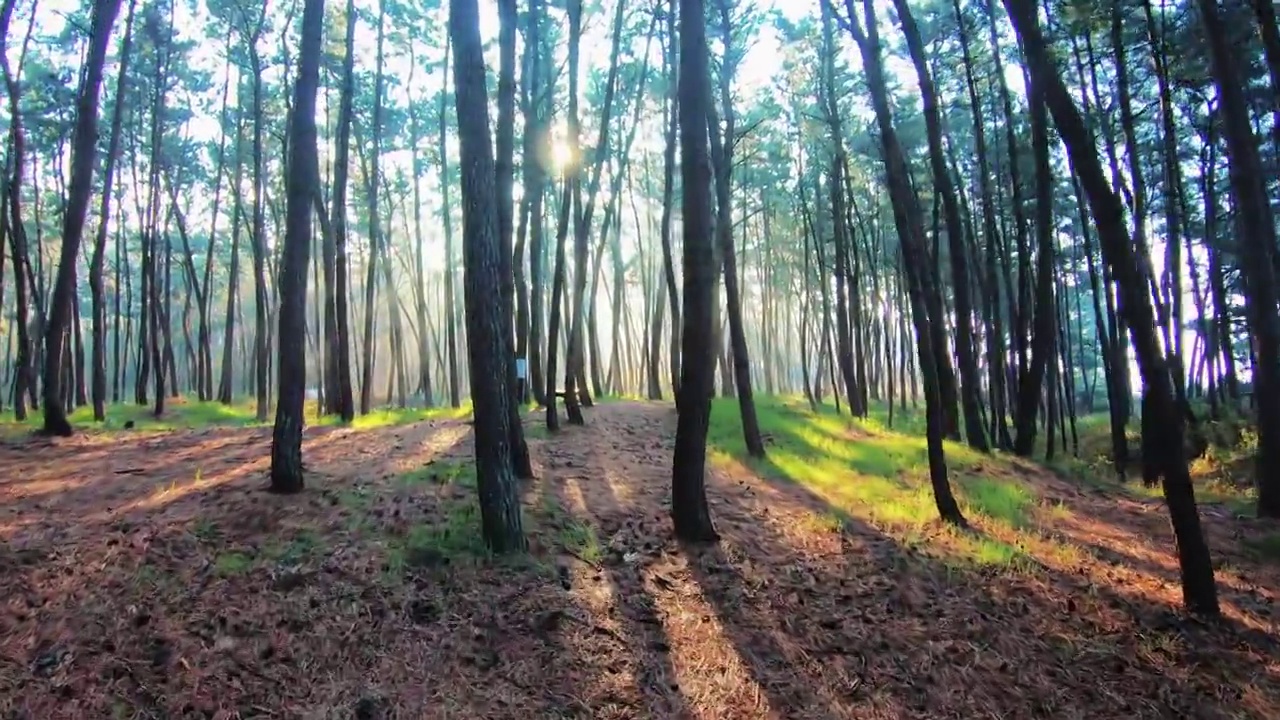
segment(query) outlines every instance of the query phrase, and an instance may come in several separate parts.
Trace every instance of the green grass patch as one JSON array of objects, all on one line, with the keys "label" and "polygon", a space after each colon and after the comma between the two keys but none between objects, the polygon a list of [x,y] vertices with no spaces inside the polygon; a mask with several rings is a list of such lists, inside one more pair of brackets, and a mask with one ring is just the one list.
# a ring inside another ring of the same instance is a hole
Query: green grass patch
[{"label": "green grass patch", "polygon": [[[258,421],[256,414],[256,404],[251,401],[237,401],[229,405],[216,402],[202,402],[180,397],[166,399],[165,412],[158,418],[154,413],[154,403],[147,405],[120,403],[106,406],[104,422],[95,422],[91,406],[79,407],[68,416],[74,428],[113,431],[125,430],[158,432],[215,427],[242,427],[267,426],[274,422],[274,412],[269,412],[266,421]],[[355,418],[349,426],[357,429],[375,429],[435,419],[456,419],[470,416],[471,408],[469,401],[458,408],[382,408]],[[43,413],[29,411],[25,421],[17,421],[10,409],[0,414],[0,432],[15,433],[38,430],[43,424]],[[314,401],[305,405],[305,419],[308,425],[332,426],[342,424],[338,416],[319,416]]]},{"label": "green grass patch", "polygon": [[294,566],[302,564],[314,556],[324,545],[323,538],[313,530],[305,528],[297,531],[286,543],[277,539],[263,548],[263,557],[281,566]]},{"label": "green grass patch", "polygon": [[244,574],[252,568],[253,560],[249,555],[238,552],[227,552],[218,555],[215,560],[214,565],[215,572],[222,577],[230,577]]},{"label": "green grass patch", "polygon": [[1024,484],[1010,480],[1001,480],[980,477],[963,480],[967,505],[974,511],[1006,523],[1015,528],[1028,527],[1031,523],[1031,515],[1037,502],[1037,497],[1034,491]]},{"label": "green grass patch", "polygon": [[449,507],[440,522],[415,524],[404,536],[390,540],[387,553],[386,570],[393,577],[398,577],[409,571],[470,562],[484,562],[491,559],[491,554],[484,542],[481,530],[479,508],[474,500],[456,502]]},{"label": "green grass patch", "polygon": [[[378,408],[365,415],[357,415],[350,424],[351,428],[364,430],[390,427],[437,419],[460,419],[470,416],[472,411],[471,404],[467,401],[457,408],[446,407],[428,408]],[[318,425],[341,425],[340,419],[334,416],[316,417],[308,416],[308,423]]]},{"label": "green grass patch", "polygon": [[603,550],[593,526],[577,518],[572,518],[561,528],[557,542],[567,551],[585,562],[594,564],[599,562],[603,556]]},{"label": "green grass patch", "polygon": [[[141,406],[134,404],[112,404],[104,408],[105,419],[100,423],[94,420],[92,408],[88,406],[77,408],[68,417],[73,427],[81,429],[99,429],[113,431],[128,429],[139,431],[165,431],[219,426],[228,427],[242,427],[257,424],[253,404],[224,405],[214,402],[188,401],[182,398],[166,399],[165,413],[157,418],[154,413],[154,405]],[[10,410],[0,415],[0,426],[15,430],[37,430],[43,426],[43,412],[29,412],[25,421],[18,422]]]},{"label": "green grass patch", "polygon": [[[756,461],[748,457],[742,437],[737,404],[731,399],[714,401],[708,441],[717,456],[741,461],[763,475],[796,483],[827,504],[829,509],[814,516],[815,529],[828,530],[846,523],[867,523],[909,545],[914,544],[962,565],[1021,566],[1030,558],[1024,549],[1003,540],[939,527],[936,505],[928,478],[926,438],[891,431],[875,417],[865,421],[837,414],[827,405],[812,411],[802,398],[759,397],[756,404],[762,432],[770,437],[765,460]],[[1034,488],[1018,480],[999,456],[984,456],[963,445],[947,442],[945,447],[953,490],[967,513],[981,516],[998,526],[1018,530],[1032,526],[1039,498]]]},{"label": "green grass patch", "polygon": [[192,527],[192,533],[198,540],[208,543],[216,542],[220,536],[220,532],[216,525],[207,518],[202,517],[195,520]]},{"label": "green grass patch", "polygon": [[478,482],[474,462],[454,461],[435,461],[428,465],[405,472],[398,476],[398,482],[407,487],[414,487],[428,485],[435,485],[446,486],[455,484],[465,488],[476,489]]}]

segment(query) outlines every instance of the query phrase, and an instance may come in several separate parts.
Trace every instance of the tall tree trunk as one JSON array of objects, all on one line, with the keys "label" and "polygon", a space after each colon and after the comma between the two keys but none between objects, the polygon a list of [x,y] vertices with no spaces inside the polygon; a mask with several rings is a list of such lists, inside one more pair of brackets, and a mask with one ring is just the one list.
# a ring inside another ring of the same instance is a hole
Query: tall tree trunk
[{"label": "tall tree trunk", "polygon": [[[517,21],[516,0],[499,0],[500,30],[500,71],[498,87],[498,123],[496,145],[495,178],[498,221],[500,297],[503,317],[501,339],[503,348],[502,359],[506,364],[507,386],[512,394],[507,405],[512,470],[519,479],[531,479],[533,472],[520,415],[520,399],[513,331],[515,291],[513,265],[513,245],[514,207],[513,192],[514,170],[514,127],[516,84],[515,71],[515,37]],[[524,158],[527,163],[536,159]]]},{"label": "tall tree trunk", "polygon": [[913,322],[917,336],[917,350],[926,393],[927,443],[931,484],[940,516],[946,522],[961,526],[967,524],[950,488],[943,446],[943,437],[946,432],[944,390],[940,370],[942,363],[935,355],[946,350],[936,342],[938,325],[945,322],[940,313],[932,314],[926,300],[931,292],[929,276],[932,272],[925,243],[918,200],[912,188],[908,166],[893,123],[882,62],[876,17],[870,0],[864,0],[863,8],[866,15],[865,34],[853,0],[846,0],[848,29],[859,47],[880,132],[883,155],[896,225],[903,253]]},{"label": "tall tree trunk", "polygon": [[339,106],[337,134],[335,141],[334,178],[330,211],[330,222],[333,240],[333,303],[330,309],[326,290],[326,330],[331,319],[335,333],[327,335],[328,341],[326,374],[331,376],[334,383],[325,393],[330,413],[337,413],[344,422],[350,422],[354,418],[355,408],[352,385],[350,312],[348,307],[350,290],[347,242],[347,192],[350,162],[349,155],[354,91],[354,37],[357,18],[353,0],[346,0],[346,14],[347,23]]},{"label": "tall tree trunk", "polygon": [[307,270],[311,240],[311,218],[319,184],[315,113],[322,48],[324,0],[304,0],[298,59],[298,76],[294,86],[294,101],[289,123],[289,171],[287,175],[286,220],[283,256],[279,278],[280,285],[278,395],[271,456],[270,491],[280,493],[294,493],[302,490],[304,484],[301,449],[306,381],[305,345]]},{"label": "tall tree trunk", "polygon": [[238,315],[237,300],[239,293],[239,242],[243,215],[242,198],[240,188],[243,177],[242,146],[241,139],[242,124],[237,117],[235,141],[235,165],[232,189],[234,196],[232,214],[232,227],[229,271],[220,380],[217,396],[218,402],[228,406],[234,401],[234,370],[235,326]]},{"label": "tall tree trunk", "polygon": [[981,419],[980,383],[977,362],[973,349],[972,308],[967,253],[958,202],[947,167],[942,142],[942,130],[937,98],[920,34],[906,0],[894,0],[920,85],[926,122],[934,184],[942,200],[950,253],[956,321],[956,347],[961,379],[961,397],[967,443],[983,453],[990,450]]},{"label": "tall tree trunk", "polygon": [[[442,198],[442,216],[445,240],[444,286],[446,323],[446,350],[450,407],[457,408],[461,405],[460,385],[457,363],[457,351],[456,294],[454,288],[454,261],[452,211],[450,196],[451,181],[448,170],[446,92],[442,92],[439,107],[439,132],[438,147],[440,170],[440,190]],[[445,72],[448,73],[449,57],[452,36],[452,32],[446,42],[445,53]]]},{"label": "tall tree trunk", "polygon": [[[15,315],[17,346],[14,363],[13,401],[15,418],[22,422],[27,416],[27,397],[34,394],[33,340],[29,322],[31,300],[30,259],[26,229],[22,215],[22,185],[24,177],[25,149],[25,137],[20,106],[21,86],[15,72],[11,69],[7,54],[10,22],[17,0],[5,0],[0,16],[0,38],[5,44],[0,49],[0,63],[6,83],[10,116],[8,165],[12,174],[6,181],[10,249],[13,257]],[[19,54],[20,68],[31,39],[36,13],[33,5],[31,18]]]},{"label": "tall tree trunk", "polygon": [[128,67],[131,51],[135,1],[130,0],[121,48],[110,134],[104,171],[103,190],[99,210],[99,221],[89,269],[89,280],[91,291],[92,334],[91,389],[94,419],[99,422],[104,421],[107,389],[106,370],[106,306],[103,280],[105,261],[105,247],[110,225],[111,199],[115,166],[119,152]]},{"label": "tall tree trunk", "polygon": [[264,129],[263,67],[257,43],[265,24],[266,10],[265,4],[254,31],[246,34],[252,76],[253,122],[253,210],[251,240],[255,295],[255,324],[254,359],[257,421],[267,421],[269,406],[268,389],[268,312],[269,298],[266,284],[265,205]]},{"label": "tall tree trunk", "polygon": [[475,419],[475,451],[483,537],[494,552],[520,551],[526,547],[521,521],[519,496],[513,469],[509,405],[513,398],[508,385],[512,372],[510,314],[502,299],[503,268],[509,269],[509,259],[504,262],[498,218],[496,179],[489,129],[485,68],[479,28],[479,14],[476,0],[450,0],[450,34],[457,49],[454,78],[461,162],[464,235],[464,290],[466,297],[467,341]]},{"label": "tall tree trunk", "polygon": [[705,489],[706,444],[713,387],[712,306],[717,267],[712,231],[710,187],[711,181],[707,134],[711,93],[709,79],[704,5],[702,0],[680,0],[680,22],[679,121],[681,144],[684,303],[681,378],[673,463],[671,512],[677,539],[687,542],[713,542],[719,539],[711,520]]},{"label": "tall tree trunk", "polygon": [[[522,214],[522,227],[527,216],[529,267],[529,291],[527,333],[523,333],[524,323],[517,322],[524,345],[517,348],[517,356],[527,357],[526,385],[531,389],[534,400],[541,406],[547,403],[543,370],[544,328],[543,278],[544,234],[544,204],[547,184],[545,167],[539,155],[547,124],[547,102],[543,96],[550,91],[547,81],[547,66],[542,29],[542,0],[531,0],[526,16],[527,28],[525,34],[526,62],[522,76],[524,127],[522,142],[522,204],[528,211]],[[525,232],[523,228],[518,234],[523,239]]]},{"label": "tall tree trunk", "polygon": [[[62,246],[45,334],[46,361],[43,387],[44,419],[43,431],[54,435],[67,436],[72,435],[72,428],[66,416],[62,393],[66,390],[61,377],[64,338],[71,320],[75,287],[76,264],[93,183],[98,125],[98,107],[106,55],[112,28],[120,6],[120,0],[97,0],[93,5],[91,26],[82,82],[76,104],[76,120],[72,144],[71,177],[63,219]],[[109,195],[109,181],[104,192]]]},{"label": "tall tree trunk", "polygon": [[990,325],[987,335],[987,360],[996,445],[1007,449],[1012,447],[1007,424],[1007,381],[1005,331],[1001,313],[997,261],[998,234],[988,150],[986,143],[982,103],[978,94],[965,19],[959,0],[953,0],[953,8],[959,31],[967,87],[973,121],[973,128],[978,166],[978,174],[985,252],[985,272],[987,276],[987,303]]},{"label": "tall tree trunk", "polygon": [[[379,203],[380,156],[384,85],[385,2],[379,0],[378,9],[373,112],[370,135],[372,143],[366,180],[369,205],[369,253],[364,298],[364,335],[362,343],[362,381],[360,385],[360,415],[367,415],[371,410],[375,363],[375,327],[377,284],[377,269],[380,256],[383,252]],[[387,283],[389,317],[395,318],[391,295],[395,290]]]},{"label": "tall tree trunk", "polygon": [[[1029,368],[1019,379],[1014,450],[1018,455],[1031,456],[1036,436],[1036,421],[1048,365],[1053,362],[1055,327],[1055,299],[1053,282],[1054,244],[1053,180],[1049,144],[1047,111],[1043,98],[1043,89],[1033,84],[1029,96],[1036,184],[1036,205],[1035,228],[1037,247],[1033,334],[1031,340],[1031,359]],[[1052,412],[1046,412],[1048,453],[1052,453]],[[1053,398],[1056,392],[1051,383],[1048,397]]]},{"label": "tall tree trunk", "polygon": [[677,146],[679,122],[678,63],[676,26],[677,0],[667,0],[664,63],[668,89],[664,99],[664,118],[663,187],[660,229],[664,276],[671,321],[671,331],[669,344],[670,378],[672,389],[678,404],[681,373],[680,354],[682,321],[674,267],[672,244],[672,212],[674,192],[675,155]]},{"label": "tall tree trunk", "polygon": [[[745,445],[751,457],[764,458],[765,451],[754,404],[748,346],[743,322],[737,266],[733,241],[732,183],[733,145],[737,141],[731,90],[733,70],[732,64],[722,63],[720,73],[719,95],[725,118],[723,139],[713,103],[709,103],[708,124],[717,206],[715,229],[720,253],[717,259],[723,271],[734,375]],[[742,51],[733,47],[732,25],[727,4],[718,4],[726,58]]]}]

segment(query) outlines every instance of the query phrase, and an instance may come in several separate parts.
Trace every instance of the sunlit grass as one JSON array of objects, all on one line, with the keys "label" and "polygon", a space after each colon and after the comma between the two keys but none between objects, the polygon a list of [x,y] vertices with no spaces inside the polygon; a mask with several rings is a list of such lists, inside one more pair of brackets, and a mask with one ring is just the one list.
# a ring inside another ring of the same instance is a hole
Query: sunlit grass
[{"label": "sunlit grass", "polygon": [[925,437],[891,431],[875,417],[865,421],[835,414],[833,406],[811,411],[804,399],[759,397],[756,404],[762,432],[769,437],[766,460],[754,461],[747,456],[735,400],[715,400],[708,440],[718,459],[740,461],[767,476],[796,483],[829,505],[830,511],[813,517],[814,529],[830,530],[839,516],[871,525],[903,543],[960,564],[1016,568],[1031,564],[1032,554],[1047,553],[1068,561],[1077,553],[1043,537],[1035,531],[1042,511],[1049,515],[1034,487],[1018,478],[1009,458],[982,455],[959,443],[946,442],[945,447],[951,483],[965,513],[984,531],[962,532],[941,525],[928,477],[927,447]]},{"label": "sunlit grass", "polygon": [[[229,405],[216,402],[202,402],[180,397],[167,399],[163,416],[155,417],[153,404],[142,406],[130,403],[111,404],[105,407],[105,420],[101,423],[94,421],[92,408],[88,406],[78,408],[68,416],[74,428],[81,430],[162,432],[176,430],[218,427],[253,427],[270,426],[274,421],[274,407],[264,421],[258,421],[256,414],[256,404],[250,401],[238,401]],[[365,415],[358,415],[348,426],[361,430],[376,429],[436,419],[459,419],[471,415],[471,405],[467,401],[458,408],[443,407],[431,408],[378,408]],[[29,410],[27,419],[19,423],[10,409],[0,414],[0,431],[11,434],[37,430],[43,425],[43,412]],[[327,426],[342,425],[340,418],[332,415],[320,416],[315,402],[308,402],[305,407],[305,421],[308,425]]]}]

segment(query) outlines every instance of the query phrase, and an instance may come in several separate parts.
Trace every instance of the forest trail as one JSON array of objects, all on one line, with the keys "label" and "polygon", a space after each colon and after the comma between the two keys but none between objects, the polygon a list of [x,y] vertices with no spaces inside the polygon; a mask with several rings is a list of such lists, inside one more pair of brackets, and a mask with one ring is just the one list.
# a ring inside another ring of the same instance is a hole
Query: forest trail
[{"label": "forest trail", "polygon": [[[1214,548],[1233,563],[1221,573],[1229,620],[1221,627],[1202,626],[1172,610],[1168,529],[1145,502],[1107,500],[1026,464],[995,461],[952,467],[962,489],[965,473],[1021,473],[1057,509],[1045,533],[1089,540],[1091,548],[1074,564],[1027,547],[1028,564],[1005,568],[958,566],[929,551],[940,537],[906,538],[867,521],[801,483],[779,480],[768,461],[753,469],[717,451],[707,491],[721,543],[711,548],[683,548],[671,540],[668,504],[675,409],[662,403],[606,402],[587,410],[587,425],[546,437],[540,411],[525,419],[538,478],[526,486],[525,522],[532,553],[521,560],[490,560],[479,544],[468,424],[462,420],[436,420],[374,430],[309,427],[305,442],[309,490],[286,499],[263,493],[271,430],[250,428],[86,435],[65,441],[25,439],[0,444],[0,712],[38,718],[131,717],[449,718],[454,717],[730,718],[1265,717],[1280,699],[1274,570],[1226,547],[1231,527],[1206,513]],[[766,425],[771,451],[788,438]],[[872,443],[852,430],[840,443]],[[978,519],[979,534],[999,532]]]}]

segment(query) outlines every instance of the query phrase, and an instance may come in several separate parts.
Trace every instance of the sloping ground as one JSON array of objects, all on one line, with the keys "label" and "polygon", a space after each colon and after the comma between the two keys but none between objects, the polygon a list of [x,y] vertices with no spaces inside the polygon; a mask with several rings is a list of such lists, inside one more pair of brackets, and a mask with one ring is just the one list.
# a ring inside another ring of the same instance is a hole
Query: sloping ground
[{"label": "sloping ground", "polygon": [[588,426],[530,440],[540,478],[526,488],[526,524],[534,544],[528,558],[487,559],[477,537],[466,423],[448,419],[374,430],[309,428],[305,448],[311,490],[283,499],[262,493],[270,434],[264,427],[112,435],[0,444],[0,712],[33,718],[132,717],[528,717],[880,718],[1269,717],[1280,700],[1276,569],[1251,550],[1267,530],[1212,506],[1205,514],[1220,572],[1227,621],[1209,627],[1180,615],[1169,531],[1158,505],[1059,479],[1029,464],[949,449],[954,481],[977,531],[967,535],[943,529],[930,519],[920,441],[762,400],[770,457],[744,463],[731,407],[717,405],[712,440],[719,450],[709,489],[720,545],[690,550],[671,542],[667,507],[674,410],[662,404],[615,403],[588,410]]}]

